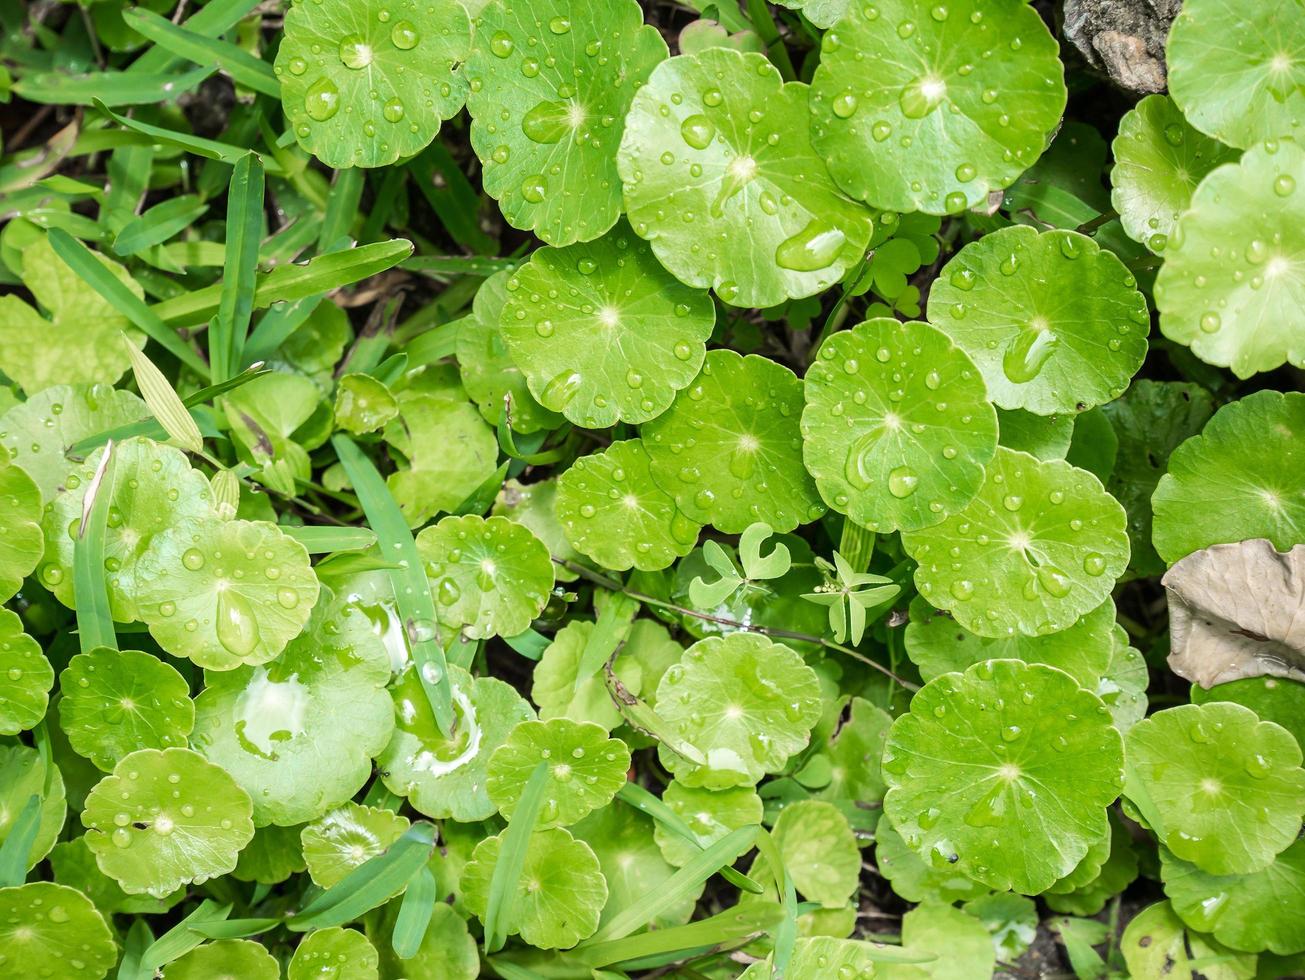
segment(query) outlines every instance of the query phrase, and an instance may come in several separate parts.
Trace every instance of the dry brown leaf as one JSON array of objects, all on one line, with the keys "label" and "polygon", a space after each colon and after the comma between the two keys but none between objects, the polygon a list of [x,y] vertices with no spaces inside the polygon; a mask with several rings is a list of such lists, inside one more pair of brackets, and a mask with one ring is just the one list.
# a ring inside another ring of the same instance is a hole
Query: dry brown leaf
[{"label": "dry brown leaf", "polygon": [[1279,553],[1268,540],[1260,539],[1215,545],[1193,553],[1177,562],[1162,579],[1168,593],[1171,622],[1171,651],[1167,663],[1175,673],[1204,687],[1250,677],[1269,675],[1305,681],[1305,544],[1296,546],[1286,553]]}]

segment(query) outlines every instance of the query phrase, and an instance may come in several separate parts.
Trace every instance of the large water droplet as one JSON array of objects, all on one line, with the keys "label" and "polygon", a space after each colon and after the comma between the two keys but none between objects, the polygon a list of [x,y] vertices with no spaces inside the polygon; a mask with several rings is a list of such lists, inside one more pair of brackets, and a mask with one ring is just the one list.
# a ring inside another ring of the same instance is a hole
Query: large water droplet
[{"label": "large water droplet", "polygon": [[1085,572],[1090,575],[1096,577],[1104,573],[1106,566],[1106,560],[1101,554],[1093,552],[1086,555],[1083,560],[1083,567]]},{"label": "large water droplet", "polygon": [[194,548],[190,548],[185,551],[182,556],[182,562],[184,567],[189,570],[194,571],[202,569],[205,564],[205,558],[202,552]]},{"label": "large water droplet", "polygon": [[360,70],[371,64],[373,59],[373,53],[370,45],[360,34],[351,34],[344,37],[339,44],[338,51],[340,61],[347,67],[354,70]]},{"label": "large water droplet", "polygon": [[913,469],[908,466],[903,465],[895,468],[889,473],[888,486],[890,493],[901,500],[908,497],[917,491],[919,480],[918,476]]},{"label": "large water droplet", "polygon": [[505,59],[511,54],[514,49],[514,43],[511,37],[504,31],[499,30],[491,37],[490,44],[491,52],[497,57]]},{"label": "large water droplet", "polygon": [[913,81],[903,88],[899,97],[899,105],[906,118],[917,119],[924,118],[942,102],[946,92],[946,83],[941,79],[932,75],[925,75]]},{"label": "large water droplet", "polygon": [[548,382],[540,394],[540,402],[554,411],[562,411],[574,398],[578,392],[583,380],[579,373],[571,370],[561,372]]},{"label": "large water droplet", "polygon": [[216,634],[219,641],[230,653],[238,657],[248,656],[257,647],[260,637],[257,619],[249,600],[244,596],[230,589],[224,589],[218,593],[216,613]]},{"label": "large water droplet", "polygon": [[880,432],[870,432],[861,436],[849,447],[844,466],[844,477],[851,486],[858,490],[864,490],[870,487],[874,479],[872,464],[874,452],[880,438]]},{"label": "large water droplet", "polygon": [[1061,570],[1051,565],[1040,565],[1037,570],[1037,581],[1047,593],[1056,598],[1063,598],[1068,595],[1072,587],[1072,582]]},{"label": "large water droplet", "polygon": [[1003,355],[1002,363],[1003,373],[1013,383],[1019,384],[1031,382],[1039,373],[1059,345],[1059,339],[1054,332],[1048,329],[1038,329],[1030,327],[1021,330],[1009,343]]},{"label": "large water droplet", "polygon": [[326,77],[322,77],[310,85],[305,95],[305,109],[310,118],[319,122],[327,121],[335,115],[339,108],[339,90],[332,80]]},{"label": "large water droplet", "polygon": [[1001,825],[1005,817],[1007,784],[999,780],[967,811],[964,818],[966,823],[974,827],[991,827]]},{"label": "large water droplet", "polygon": [[780,267],[794,271],[811,272],[826,268],[836,261],[846,242],[846,237],[843,231],[834,226],[827,219],[817,218],[811,220],[801,231],[780,243],[776,249],[775,260]]},{"label": "large water droplet", "polygon": [[523,197],[528,203],[539,204],[544,200],[546,189],[545,181],[543,175],[530,175],[523,180],[521,191]]},{"label": "large water droplet", "polygon": [[858,100],[855,94],[848,92],[838,96],[833,100],[831,108],[835,116],[841,119],[846,119],[854,115],[858,107]]},{"label": "large water droplet", "polygon": [[390,123],[396,123],[402,120],[406,111],[401,101],[398,97],[392,97],[384,103],[382,110],[383,117]]},{"label": "large water droplet", "polygon": [[685,118],[681,124],[681,135],[685,143],[694,149],[703,150],[709,146],[716,133],[715,125],[708,117],[702,114],[694,114]]},{"label": "large water droplet", "polygon": [[570,107],[565,103],[544,101],[537,104],[523,116],[521,126],[523,133],[532,141],[543,144],[558,143],[570,129],[569,117]]},{"label": "large water droplet", "polygon": [[391,40],[395,47],[401,50],[411,50],[420,42],[420,35],[415,25],[406,20],[400,20],[391,28]]}]

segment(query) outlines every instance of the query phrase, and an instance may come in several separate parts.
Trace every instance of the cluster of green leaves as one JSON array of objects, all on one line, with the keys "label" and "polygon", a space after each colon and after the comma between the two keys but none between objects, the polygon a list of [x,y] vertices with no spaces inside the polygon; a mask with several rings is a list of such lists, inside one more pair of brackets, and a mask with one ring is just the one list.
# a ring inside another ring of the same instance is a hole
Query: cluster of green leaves
[{"label": "cluster of green leaves", "polygon": [[[1287,569],[1305,550],[1305,243],[1305,15],[1298,0],[1188,0],[1167,46],[1172,89],[1103,120],[1101,83],[1062,64],[1053,27],[1025,0],[781,0],[781,5],[555,0],[213,0],[195,7],[102,0],[86,6],[0,3],[0,112],[17,121],[0,172],[0,972],[17,977],[467,980],[662,976],[806,980],[988,976],[1048,935],[1077,977],[1273,977],[1305,974],[1305,662],[1299,577],[1284,573],[1254,630],[1195,608],[1173,583],[1175,672],[1223,641],[1262,645],[1238,681],[1188,689],[1172,673],[1162,584],[1246,541]],[[1267,587],[1225,573],[1223,593]]]}]

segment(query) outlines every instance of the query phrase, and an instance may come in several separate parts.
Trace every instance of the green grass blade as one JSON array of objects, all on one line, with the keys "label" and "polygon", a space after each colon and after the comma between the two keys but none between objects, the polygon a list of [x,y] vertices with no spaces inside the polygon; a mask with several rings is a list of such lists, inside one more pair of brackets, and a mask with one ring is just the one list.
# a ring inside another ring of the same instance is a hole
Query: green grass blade
[{"label": "green grass blade", "polygon": [[441,280],[457,276],[474,276],[480,278],[487,278],[499,271],[514,269],[521,265],[521,259],[474,256],[415,255],[401,263],[404,269],[424,274]]},{"label": "green grass blade", "polygon": [[123,226],[114,239],[113,249],[119,256],[129,256],[165,242],[195,223],[207,212],[209,206],[194,195],[182,195],[161,203],[149,209]]},{"label": "green grass blade", "polygon": [[275,99],[280,100],[280,85],[270,65],[254,55],[233,44],[190,31],[143,7],[125,10],[123,16],[128,25],[169,52],[204,67],[223,71],[236,83]]},{"label": "green grass blade", "polygon": [[752,937],[759,936],[773,929],[782,916],[782,910],[775,903],[757,903],[742,911],[737,908],[730,909],[711,917],[682,926],[649,931],[625,938],[592,945],[586,944],[567,956],[594,968],[640,960],[650,957],[735,945]]},{"label": "green grass blade", "polygon": [[265,932],[278,926],[284,921],[280,918],[243,918],[208,922],[187,926],[192,931],[210,940],[244,938]]},{"label": "green grass blade", "polygon": [[282,531],[302,544],[310,554],[322,554],[364,550],[373,546],[377,541],[377,535],[371,529],[359,527],[313,526],[282,526]]},{"label": "green grass blade", "polygon": [[123,341],[131,359],[134,376],[141,394],[154,417],[174,442],[186,451],[199,452],[203,447],[203,440],[198,426],[181,399],[165,376],[142,351],[138,350],[124,334]]},{"label": "green grass blade", "polygon": [[189,367],[206,379],[210,376],[208,364],[190,347],[149,307],[112,274],[87,247],[63,230],[53,229],[49,233],[49,241],[56,254],[78,275],[149,337],[157,342]]},{"label": "green grass blade", "polygon": [[270,358],[308,319],[324,298],[324,294],[317,294],[302,299],[274,306],[265,313],[250,334],[245,347],[243,358],[245,365]]},{"label": "green grass blade", "polygon": [[210,357],[213,367],[213,381],[221,382],[237,372],[253,309],[258,257],[263,221],[264,186],[264,167],[256,155],[249,153],[236,162],[230,179],[227,204],[225,273],[222,279],[218,314],[210,338]]},{"label": "green grass blade", "polygon": [[117,643],[113,620],[110,610],[104,568],[104,539],[110,500],[113,488],[113,445],[110,441],[106,446],[98,468],[86,491],[81,521],[74,544],[74,592],[79,641],[82,653],[105,647],[117,650]]},{"label": "green grass blade", "polygon": [[573,686],[573,695],[608,662],[619,646],[627,637],[639,608],[639,602],[622,593],[612,592],[607,595],[607,600],[581,652]]},{"label": "green grass blade", "polygon": [[109,106],[145,105],[170,101],[196,87],[214,71],[205,67],[178,74],[151,74],[108,71],[76,75],[57,71],[26,76],[12,86],[15,92],[30,101],[48,104],[89,106],[94,104]]},{"label": "green grass blade", "polygon": [[[172,130],[133,119],[116,113],[97,98],[93,104],[109,118],[128,129],[151,138],[155,142],[178,148],[205,158],[233,165],[250,151],[246,148]],[[279,167],[268,167],[268,171],[279,176],[283,175]]]},{"label": "green grass blade", "polygon": [[706,880],[751,848],[757,840],[759,828],[755,826],[737,828],[698,853],[655,891],[646,895],[614,916],[588,940],[582,944],[582,948],[624,938],[688,897],[697,894]]},{"label": "green grass blade", "polygon": [[5,840],[0,847],[0,888],[14,887],[24,883],[26,876],[28,857],[39,829],[42,799],[39,794],[31,794],[17,818],[10,827]]},{"label": "green grass blade", "polygon": [[453,723],[452,697],[444,650],[436,640],[436,615],[434,603],[415,540],[399,507],[373,463],[351,439],[341,433],[332,437],[332,443],[358,497],[371,528],[377,533],[382,557],[396,566],[388,572],[414,664],[441,733],[449,734]]},{"label": "green grass blade", "polygon": [[[259,0],[210,0],[181,24],[187,31],[206,37],[218,37],[237,24],[258,5]],[[126,70],[133,72],[160,72],[180,63],[181,60],[161,46],[151,46]]]},{"label": "green grass blade", "polygon": [[774,942],[773,969],[775,976],[783,976],[794,951],[797,934],[797,901],[794,883],[787,873],[780,850],[771,833],[763,830],[757,840],[758,849],[772,873],[777,893],[781,898],[784,914],[773,933]]},{"label": "green grass blade", "polygon": [[345,878],[319,895],[285,924],[289,930],[299,932],[346,924],[387,901],[410,881],[417,872],[425,867],[433,847],[435,829],[427,822],[414,823],[385,853],[370,859],[350,872]]},{"label": "green grass blade", "polygon": [[231,904],[222,904],[206,898],[197,908],[147,947],[141,957],[140,965],[143,971],[148,970],[147,976],[153,976],[157,970],[203,943],[203,936],[194,928],[225,920],[232,910]]},{"label": "green grass blade", "polygon": [[318,239],[318,253],[328,252],[334,243],[350,237],[350,230],[358,216],[360,199],[365,184],[364,171],[356,167],[337,171],[329,195]]},{"label": "green grass blade", "polygon": [[[391,268],[412,253],[412,244],[403,238],[361,246],[316,257],[305,264],[282,265],[259,277],[253,304],[254,308],[265,308],[277,302],[298,300],[346,286]],[[218,311],[222,285],[216,284],[156,304],[151,310],[157,318],[174,327],[197,326],[206,322]]]},{"label": "green grass blade", "polygon": [[503,946],[508,935],[507,924],[510,918],[531,835],[537,823],[548,781],[548,764],[542,760],[533,770],[507,828],[504,832],[499,854],[491,879],[484,922],[484,947],[487,954],[495,952]]},{"label": "green grass blade", "polygon": [[116,980],[150,980],[154,972],[142,966],[144,953],[155,940],[146,921],[142,918],[135,918],[127,932],[123,948],[123,952],[116,976]]},{"label": "green grass blade", "polygon": [[416,955],[426,934],[438,896],[436,880],[427,866],[422,866],[409,882],[402,899],[392,932],[391,943],[394,953],[401,959],[409,959]]}]

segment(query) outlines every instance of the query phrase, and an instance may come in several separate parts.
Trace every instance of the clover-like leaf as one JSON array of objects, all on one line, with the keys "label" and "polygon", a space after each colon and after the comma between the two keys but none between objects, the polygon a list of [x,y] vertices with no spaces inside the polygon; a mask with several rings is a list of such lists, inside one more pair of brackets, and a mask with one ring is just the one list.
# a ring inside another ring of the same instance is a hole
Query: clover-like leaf
[{"label": "clover-like leaf", "polygon": [[1014,634],[998,637],[979,636],[962,627],[949,615],[933,608],[918,596],[911,604],[904,640],[908,656],[917,665],[924,680],[929,681],[947,672],[962,671],[979,662],[991,659],[1017,659],[1029,663],[1041,663],[1061,669],[1073,676],[1083,688],[1095,691],[1100,680],[1108,672],[1114,647],[1115,609],[1113,602],[1108,600],[1064,629],[1053,633],[1032,636]]},{"label": "clover-like leaf", "polygon": [[1305,345],[1294,319],[1305,299],[1305,238],[1301,230],[1305,214],[1305,146],[1286,140],[1250,148],[1238,162],[1222,165],[1205,176],[1171,234],[1154,290],[1162,332],[1169,339],[1187,346],[1204,362],[1231,369],[1241,379],[1288,363],[1305,367]]},{"label": "clover-like leaf", "polygon": [[540,405],[531,393],[524,375],[510,354],[501,329],[502,310],[508,298],[506,283],[515,273],[506,269],[486,279],[475,295],[472,314],[459,321],[456,353],[461,379],[469,396],[476,402],[483,417],[494,426],[504,417],[506,398],[511,398],[511,429],[522,434],[558,427],[562,420],[558,415]]},{"label": "clover-like leaf", "polygon": [[1192,702],[1198,704],[1226,701],[1243,705],[1253,711],[1264,721],[1269,721],[1279,725],[1291,733],[1300,745],[1305,745],[1305,683],[1268,676],[1264,676],[1216,685],[1208,690],[1194,684],[1191,694]]},{"label": "clover-like leaf", "polygon": [[685,865],[699,852],[739,828],[760,824],[763,816],[763,803],[752,786],[740,786],[716,790],[689,786],[673,778],[663,791],[662,802],[682,820],[692,834],[693,841],[687,840],[658,822],[654,829],[654,837],[665,859],[677,868]]},{"label": "clover-like leaf", "polygon": [[210,761],[222,766],[252,796],[256,824],[294,825],[309,821],[351,798],[371,776],[371,760],[389,744],[394,725],[394,707],[386,688],[391,676],[389,658],[367,615],[356,607],[327,601],[320,602],[308,628],[271,663],[206,674],[206,686],[198,697],[192,746]]},{"label": "clover-like leaf", "polygon": [[862,860],[856,838],[845,815],[833,803],[817,800],[801,800],[784,807],[775,823],[773,833],[787,873],[802,896],[827,908],[839,908],[845,905],[858,888]]},{"label": "clover-like leaf", "polygon": [[1261,538],[1269,540],[1278,550],[1287,551],[1300,541],[1300,529],[1305,523],[1305,394],[1264,390],[1223,406],[1215,413],[1200,434],[1182,443],[1169,457],[1169,472],[1160,479],[1152,499],[1154,512],[1153,541],[1161,558],[1170,564],[1209,545]]},{"label": "clover-like leaf", "polygon": [[801,383],[787,368],[758,355],[741,356],[730,350],[714,350],[707,355],[698,379],[678,395],[670,410],[644,426],[641,432],[655,481],[675,498],[678,508],[690,519],[711,525],[726,533],[738,533],[759,520],[781,534],[820,516],[824,509],[814,483],[802,463],[800,421],[803,400]]},{"label": "clover-like leaf", "polygon": [[1305,12],[1292,0],[1267,0],[1246,6],[1229,0],[1189,0],[1174,20],[1166,48],[1170,92],[1194,127],[1232,146],[1247,148],[1258,141],[1297,134],[1301,129],[1305,102],[1301,39],[1305,34]]},{"label": "clover-like leaf", "polygon": [[1285,955],[1305,952],[1305,906],[1299,898],[1305,891],[1305,840],[1297,840],[1276,856],[1272,863],[1260,871],[1238,875],[1215,875],[1177,857],[1165,847],[1160,848],[1160,869],[1166,893],[1179,917],[1192,929],[1212,935],[1222,943],[1234,949],[1257,953],[1266,950]]},{"label": "clover-like leaf", "polygon": [[948,861],[928,862],[910,849],[888,819],[880,819],[875,832],[875,863],[882,876],[889,881],[895,894],[909,902],[952,902],[970,900],[987,894],[991,891],[987,886],[968,877]]},{"label": "clover-like leaf", "polygon": [[0,608],[0,736],[11,736],[34,727],[45,717],[49,699],[47,694],[53,685],[54,671],[37,641],[24,632],[22,621],[17,614],[7,609]]},{"label": "clover-like leaf", "polygon": [[623,741],[609,737],[601,726],[588,722],[575,722],[565,718],[555,718],[547,721],[524,721],[515,726],[490,759],[487,780],[488,794],[502,815],[510,821],[532,772],[540,761],[547,761],[548,771],[544,799],[536,827],[570,826],[594,810],[606,805],[625,782],[631,754]]},{"label": "clover-like leaf", "polygon": [[42,511],[41,494],[33,478],[24,470],[7,459],[7,451],[0,447],[0,601],[6,601],[18,592],[24,578],[35,569],[44,551],[44,541],[40,526]]},{"label": "clover-like leaf", "polygon": [[142,748],[161,749],[185,746],[196,717],[186,680],[171,666],[153,655],[137,651],[100,648],[74,656],[60,675],[61,698],[58,703],[60,723],[72,748],[104,771],[111,771],[123,757]]},{"label": "clover-like leaf", "polygon": [[64,824],[67,809],[64,783],[59,767],[55,765],[48,793],[45,788],[46,768],[39,751],[24,745],[15,743],[0,746],[0,843],[7,839],[31,797],[40,795],[41,801],[37,828],[24,867],[30,870],[50,852]]},{"label": "clover-like leaf", "polygon": [[260,942],[237,939],[221,939],[200,945],[169,963],[165,972],[166,980],[211,980],[215,978],[238,977],[242,980],[280,980],[280,964]]},{"label": "clover-like leaf", "polygon": [[[101,487],[100,493],[109,493],[109,511],[104,539],[105,567],[110,606],[115,619],[125,621],[142,618],[139,603],[143,594],[142,563],[156,541],[168,532],[174,535],[197,531],[203,522],[216,520],[209,483],[180,450],[143,438],[133,438],[114,445],[113,485]],[[45,542],[45,556],[38,575],[40,582],[68,606],[74,605],[73,568],[74,546],[85,506],[85,495],[93,483],[105,450],[99,449],[64,475],[42,520]]]},{"label": "clover-like leaf", "polygon": [[397,470],[387,478],[387,484],[411,527],[419,527],[440,511],[452,511],[493,474],[497,465],[498,447],[493,431],[473,405],[465,401],[418,390],[402,392],[399,397],[400,417],[385,428],[385,439],[407,457],[408,466]]},{"label": "clover-like leaf", "polygon": [[459,112],[466,94],[466,81],[455,69],[466,59],[471,43],[471,21],[464,7],[453,0],[424,4],[414,0],[350,2],[342,0],[308,3],[296,2],[286,11],[283,36],[274,68],[281,85],[282,107],[300,145],[331,168],[379,167],[416,154],[433,140],[442,122]]},{"label": "clover-like leaf", "polygon": [[924,323],[903,323],[891,318],[874,318],[831,337],[821,346],[819,359],[805,377],[805,407],[802,414],[803,457],[825,503],[870,530],[916,529],[937,523],[972,499],[983,482],[984,468],[997,448],[996,412],[988,402],[984,381],[969,357],[942,332]]},{"label": "clover-like leaf", "polygon": [[507,517],[447,516],[436,525],[423,529],[416,539],[418,550],[423,560],[441,624],[475,638],[486,638],[497,635],[513,636],[526,630],[545,605],[554,581],[551,558],[546,547],[527,527]]},{"label": "clover-like leaf", "polygon": [[128,755],[88,794],[81,822],[87,827],[86,840],[102,870],[117,881],[124,891],[162,897],[183,884],[226,874],[236,867],[238,852],[254,837],[250,796],[223,770],[189,749],[171,748],[163,750],[143,749]]},{"label": "clover-like leaf", "polygon": [[319,586],[303,546],[268,521],[210,520],[156,537],[138,564],[138,613],[162,647],[173,655],[185,657],[209,670],[230,670],[242,664],[260,664],[275,658],[306,624],[318,597]]},{"label": "clover-like leaf", "polygon": [[[466,919],[449,904],[437,901],[416,953],[409,958],[401,959],[394,953],[393,940],[380,946],[382,972],[385,977],[403,977],[407,980],[476,980],[482,973],[475,940],[470,935]],[[391,936],[403,904],[399,902],[390,902],[382,924],[383,933]],[[342,974],[338,980],[355,980],[355,974]],[[314,976],[311,980],[331,980],[331,978]]]},{"label": "clover-like leaf", "polygon": [[320,887],[329,888],[340,882],[353,870],[367,861],[384,853],[388,847],[400,838],[410,825],[408,819],[389,810],[358,804],[350,801],[326,813],[303,828],[300,833],[303,854],[310,877]]},{"label": "clover-like leaf", "polygon": [[1120,950],[1131,977],[1164,977],[1176,980],[1195,980],[1202,977],[1212,980],[1246,980],[1256,975],[1256,957],[1252,955],[1239,955],[1208,935],[1188,931],[1167,901],[1154,904],[1142,910],[1131,920],[1120,938]]},{"label": "clover-like leaf", "polygon": [[532,395],[545,407],[586,428],[604,428],[619,422],[642,423],[661,414],[698,374],[715,319],[715,308],[707,293],[681,284],[659,264],[648,245],[622,224],[600,240],[558,248],[541,248],[506,282],[507,298],[501,314],[501,335],[526,378]]},{"label": "clover-like leaf", "polygon": [[1123,783],[1123,743],[1100,699],[1081,689],[1071,676],[1050,666],[994,659],[930,681],[913,697],[909,714],[899,717],[889,732],[882,765],[889,788],[883,807],[909,847],[936,867],[952,863],[958,872],[992,887],[1034,895],[1071,872],[1106,831],[1106,807],[1117,798]]},{"label": "clover-like leaf", "polygon": [[774,306],[786,299],[813,295],[835,284],[861,260],[873,226],[869,212],[838,190],[809,139],[808,86],[783,82],[779,72],[763,55],[713,47],[662,62],[633,100],[618,160],[630,222],[638,236],[649,240],[658,260],[680,281],[699,288],[712,288],[725,303],[747,307]]},{"label": "clover-like leaf", "polygon": [[984,377],[990,398],[1002,408],[1022,408],[1040,415],[1078,412],[1119,397],[1146,356],[1150,318],[1145,299],[1136,288],[1136,280],[1116,254],[1077,232],[1056,230],[1040,233],[1028,226],[1016,225],[985,236],[962,249],[945,267],[929,293],[928,318],[968,353]]},{"label": "clover-like leaf", "polygon": [[487,819],[497,811],[485,787],[489,758],[517,723],[534,717],[529,704],[507,683],[491,677],[473,678],[459,667],[448,667],[454,707],[454,724],[449,737],[440,734],[421,681],[410,666],[391,689],[396,711],[396,727],[390,743],[378,759],[385,785],[393,792],[406,796],[417,810],[435,818],[468,821]]},{"label": "clover-like leaf", "polygon": [[1102,603],[1126,566],[1129,552],[1123,508],[1105,492],[1094,476],[1061,460],[1039,461],[1028,455],[999,447],[977,498],[939,525],[903,535],[904,548],[919,564],[914,577],[921,594],[935,606],[950,611],[958,623],[981,636],[1039,635],[1067,628]]},{"label": "clover-like leaf", "polygon": [[[308,932],[296,948],[287,966],[287,980],[378,980],[379,952],[361,931],[335,926]],[[442,906],[437,906],[436,914]]]},{"label": "clover-like leaf", "polygon": [[830,629],[838,643],[849,642],[856,646],[861,642],[867,623],[867,610],[888,603],[902,590],[891,578],[864,572],[855,572],[841,554],[834,552],[832,564],[821,558],[816,558],[816,564],[829,578],[812,593],[803,594],[803,598],[828,608]]},{"label": "clover-like leaf", "polygon": [[6,974],[15,977],[54,976],[56,971],[61,980],[97,980],[106,976],[119,956],[113,934],[103,915],[82,892],[70,887],[43,881],[36,881],[0,890],[0,943],[5,955],[3,963]]},{"label": "clover-like leaf", "polygon": [[1183,705],[1158,712],[1134,726],[1127,735],[1128,781],[1124,791],[1151,830],[1177,856],[1213,874],[1243,874],[1262,870],[1297,837],[1305,811],[1305,770],[1301,769],[1302,753],[1294,738],[1277,724],[1261,721],[1251,710],[1230,702],[1199,705]]},{"label": "clover-like leaf", "polygon": [[[57,255],[44,234],[25,249],[21,277],[41,308],[48,312],[48,319],[13,293],[0,297],[0,369],[32,396],[51,386],[116,382],[132,364],[122,341],[124,332],[135,346],[143,345],[144,335]],[[144,296],[142,288],[120,264],[104,256],[92,253],[113,277],[138,299]]]},{"label": "clover-like leaf", "polygon": [[985,202],[989,192],[1007,187],[1042,154],[1059,122],[1067,97],[1056,42],[1034,9],[1023,4],[979,4],[967,0],[926,9],[914,0],[883,1],[862,7],[850,6],[845,16],[823,37],[821,61],[812,82],[812,139],[839,185],[856,198],[899,212],[955,213]]},{"label": "clover-like leaf", "polygon": [[576,550],[608,569],[654,571],[668,566],[694,549],[702,526],[683,515],[673,498],[654,481],[647,452],[641,439],[614,441],[606,450],[581,457],[559,477],[555,509],[568,541]]},{"label": "clover-like leaf", "polygon": [[[601,911],[607,901],[608,889],[597,858],[587,844],[574,838],[566,829],[555,828],[532,833],[529,839],[520,878],[520,888],[504,925],[509,934],[518,933],[526,943],[541,949],[567,948],[592,934],[597,928]],[[462,898],[467,908],[483,919],[487,909],[492,872],[502,850],[503,834],[485,838],[477,845],[461,879]]]},{"label": "clover-like leaf", "polygon": [[340,378],[336,392],[334,407],[334,416],[338,426],[357,435],[377,430],[398,416],[398,402],[384,383],[368,374],[350,373]]},{"label": "clover-like leaf", "polygon": [[48,387],[0,415],[0,444],[8,450],[13,463],[27,472],[35,481],[45,502],[52,500],[71,465],[65,455],[68,449],[84,438],[148,417],[148,409],[140,397],[128,391],[115,389],[106,384],[63,386]]},{"label": "clover-like leaf", "polygon": [[484,7],[477,21],[473,47],[463,72],[471,83],[466,105],[472,120],[470,140],[484,167],[483,184],[511,226],[536,233],[544,242],[559,246],[596,239],[615,224],[623,207],[616,158],[627,113],[638,89],[668,52],[659,31],[644,23],[641,8],[632,0],[615,0],[597,7],[572,0],[502,0]]},{"label": "clover-like leaf", "polygon": [[1116,164],[1111,172],[1111,201],[1128,236],[1158,254],[1164,250],[1181,213],[1188,208],[1194,191],[1206,174],[1221,164],[1237,159],[1237,152],[1195,130],[1168,96],[1148,95],[1122,117],[1112,148]]},{"label": "clover-like leaf", "polygon": [[706,758],[706,766],[697,765],[662,745],[658,747],[661,762],[686,786],[718,789],[755,784],[764,774],[778,771],[789,757],[804,748],[820,713],[820,689],[815,673],[793,650],[757,634],[738,632],[698,641],[686,651],[681,662],[667,670],[657,689],[657,710],[662,720]]}]

